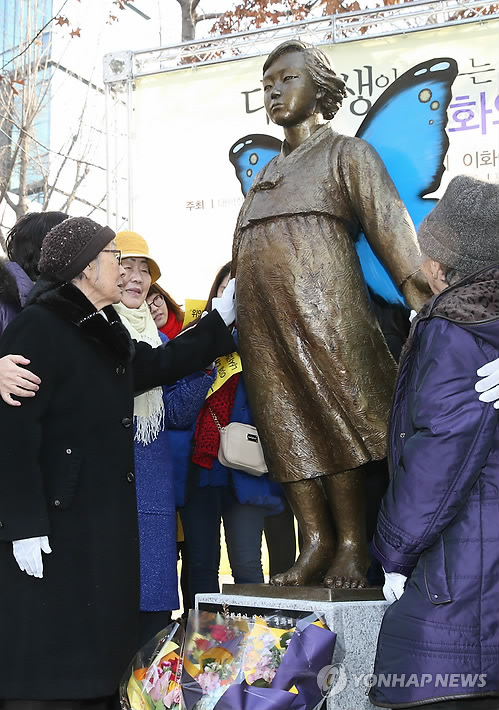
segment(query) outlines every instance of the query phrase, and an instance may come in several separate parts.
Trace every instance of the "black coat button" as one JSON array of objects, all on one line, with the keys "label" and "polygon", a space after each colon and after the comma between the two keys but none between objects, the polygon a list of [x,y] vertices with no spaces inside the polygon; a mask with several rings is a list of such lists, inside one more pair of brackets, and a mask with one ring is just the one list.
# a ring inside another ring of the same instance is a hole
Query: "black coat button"
[{"label": "black coat button", "polygon": [[124,375],[126,370],[125,367],[120,365],[116,367],[115,371],[117,375]]},{"label": "black coat button", "polygon": [[121,421],[123,427],[128,428],[130,427],[132,423],[132,419],[128,417],[124,417]]},{"label": "black coat button", "polygon": [[0,521],[0,529],[4,527],[4,525],[2,521]]},{"label": "black coat button", "polygon": [[59,507],[61,505],[61,501],[59,499],[55,499],[54,502],[54,506]]},{"label": "black coat button", "polygon": [[133,472],[128,472],[126,475],[126,480],[130,483],[131,483],[135,480],[135,476]]}]

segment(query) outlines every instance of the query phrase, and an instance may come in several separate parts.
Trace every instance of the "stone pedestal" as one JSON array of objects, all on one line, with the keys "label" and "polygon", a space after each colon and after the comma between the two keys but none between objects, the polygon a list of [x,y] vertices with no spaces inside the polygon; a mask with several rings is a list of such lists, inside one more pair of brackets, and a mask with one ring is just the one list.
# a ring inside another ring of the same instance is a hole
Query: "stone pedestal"
[{"label": "stone pedestal", "polygon": [[315,601],[298,599],[222,594],[202,594],[196,596],[196,608],[213,611],[222,611],[222,605],[227,605],[230,612],[252,614],[270,614],[280,610],[295,617],[304,612],[315,612],[323,616],[330,629],[337,633],[337,641],[332,663],[335,668],[331,670],[330,677],[333,681],[333,689],[327,700],[327,710],[374,710],[366,695],[366,684],[373,669],[377,638],[381,622],[387,603],[383,601]]}]

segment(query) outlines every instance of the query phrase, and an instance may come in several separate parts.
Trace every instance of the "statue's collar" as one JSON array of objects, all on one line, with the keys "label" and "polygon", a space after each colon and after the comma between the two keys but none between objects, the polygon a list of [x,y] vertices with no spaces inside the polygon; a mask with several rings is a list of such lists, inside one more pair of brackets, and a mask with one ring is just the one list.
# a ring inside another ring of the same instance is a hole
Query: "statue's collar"
[{"label": "statue's collar", "polygon": [[295,156],[308,149],[318,141],[322,139],[331,129],[330,123],[328,121],[327,123],[320,125],[306,140],[293,150],[291,150],[286,140],[283,141],[279,158],[284,159],[291,155]]}]

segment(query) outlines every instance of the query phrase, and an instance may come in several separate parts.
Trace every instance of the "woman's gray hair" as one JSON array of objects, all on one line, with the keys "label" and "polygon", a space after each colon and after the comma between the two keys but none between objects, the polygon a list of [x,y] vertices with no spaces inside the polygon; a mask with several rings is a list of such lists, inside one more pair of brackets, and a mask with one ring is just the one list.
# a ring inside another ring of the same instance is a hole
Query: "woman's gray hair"
[{"label": "woman's gray hair", "polygon": [[471,274],[465,274],[452,267],[446,267],[445,274],[445,279],[448,285],[450,286]]},{"label": "woman's gray hair", "polygon": [[339,109],[346,94],[345,83],[341,77],[337,76],[331,67],[328,59],[323,52],[313,45],[309,45],[299,40],[289,40],[279,45],[268,55],[263,67],[263,75],[277,58],[288,52],[299,52],[304,55],[306,67],[312,79],[322,94],[318,103],[320,111],[326,120],[332,119]]}]

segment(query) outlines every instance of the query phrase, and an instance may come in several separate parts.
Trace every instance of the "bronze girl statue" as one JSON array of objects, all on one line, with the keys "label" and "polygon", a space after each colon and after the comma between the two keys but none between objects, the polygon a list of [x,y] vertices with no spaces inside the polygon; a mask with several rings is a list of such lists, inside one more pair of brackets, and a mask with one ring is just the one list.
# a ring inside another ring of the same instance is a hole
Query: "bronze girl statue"
[{"label": "bronze girl statue", "polygon": [[237,286],[237,320],[246,382],[254,415],[263,443],[269,469],[284,487],[303,534],[302,552],[292,569],[271,579],[277,585],[300,585],[321,582],[328,587],[365,587],[368,564],[364,504],[364,464],[386,456],[386,431],[396,367],[372,310],[353,241],[362,230],[412,308],[417,308],[429,297],[425,280],[419,271],[421,259],[412,222],[378,154],[366,141],[337,134],[327,121],[334,117],[345,95],[344,81],[334,73],[321,51],[294,40],[278,46],[268,57],[263,67],[264,105],[271,120],[284,128],[285,139],[280,153],[258,175],[245,200],[238,219],[233,246],[233,269]]}]

